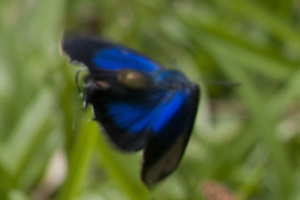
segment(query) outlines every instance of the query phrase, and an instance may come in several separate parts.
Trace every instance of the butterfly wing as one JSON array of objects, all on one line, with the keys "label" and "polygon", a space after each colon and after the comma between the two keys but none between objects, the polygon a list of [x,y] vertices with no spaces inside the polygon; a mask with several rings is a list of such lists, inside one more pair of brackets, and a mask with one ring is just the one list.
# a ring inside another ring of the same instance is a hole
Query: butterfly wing
[{"label": "butterfly wing", "polygon": [[[151,120],[151,116],[155,115],[155,111],[160,108],[156,106],[158,105],[165,92],[158,92],[153,84],[151,74],[163,70],[160,65],[146,57],[126,47],[109,43],[104,41],[85,38],[71,38],[69,39],[64,39],[62,43],[62,50],[69,56],[70,60],[83,64],[88,68],[89,74],[86,80],[84,91],[86,98],[86,102],[92,105],[95,119],[101,124],[111,141],[120,149],[126,151],[136,151],[144,148],[149,132],[147,129]],[[148,113],[154,113],[149,116]]]},{"label": "butterfly wing", "polygon": [[191,133],[197,111],[199,96],[199,87],[196,85],[191,85],[190,87],[174,93],[171,100],[165,105],[164,109],[156,119],[152,126],[151,133],[148,139],[143,155],[144,159],[143,160],[141,176],[144,183],[148,186],[150,186],[163,179],[175,170],[179,163],[183,155]]},{"label": "butterfly wing", "polygon": [[150,125],[158,114],[163,108],[163,105],[159,104],[164,95],[164,92],[153,94],[139,94],[124,96],[121,100],[118,96],[106,95],[105,92],[95,92],[90,98],[90,102],[92,105],[95,118],[99,122],[110,139],[118,148],[124,151],[136,151],[144,148],[149,136],[150,132]]},{"label": "butterfly wing", "polygon": [[125,68],[145,72],[152,72],[160,70],[164,67],[152,60],[146,56],[139,53],[122,45],[118,45],[102,40],[90,38],[64,38],[61,46],[63,51],[69,56],[72,61],[76,61],[84,64],[91,71],[112,70],[114,71]]}]

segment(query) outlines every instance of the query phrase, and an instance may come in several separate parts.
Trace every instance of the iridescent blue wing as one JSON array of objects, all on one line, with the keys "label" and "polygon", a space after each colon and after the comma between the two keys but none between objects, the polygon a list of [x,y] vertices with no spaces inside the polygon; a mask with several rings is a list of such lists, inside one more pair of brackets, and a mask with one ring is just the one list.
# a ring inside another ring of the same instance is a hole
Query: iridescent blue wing
[{"label": "iridescent blue wing", "polygon": [[85,101],[92,105],[95,119],[101,124],[111,141],[119,148],[125,151],[136,151],[144,148],[149,134],[149,123],[156,114],[155,112],[161,107],[157,107],[164,95],[165,91],[157,91],[150,74],[154,74],[163,69],[160,65],[146,57],[126,47],[98,40],[83,38],[73,38],[69,39],[65,39],[62,44],[62,50],[69,56],[70,60],[83,64],[88,68],[89,74],[86,80],[84,91],[86,97]]},{"label": "iridescent blue wing", "polygon": [[163,92],[148,94],[143,93],[121,97],[110,95],[106,95],[102,92],[94,92],[89,101],[92,105],[95,118],[99,122],[110,139],[119,149],[126,151],[136,151],[144,148],[147,142],[150,133],[150,127],[156,117],[163,109],[164,105],[160,103],[165,93]]},{"label": "iridescent blue wing", "polygon": [[91,71],[112,70],[114,71],[125,68],[145,72],[151,72],[159,70],[163,67],[157,63],[149,58],[137,52],[126,47],[121,45],[117,45],[103,40],[88,38],[70,38],[68,39],[64,39],[62,45],[62,50],[68,54],[72,61],[76,61],[84,64]]},{"label": "iridescent blue wing", "polygon": [[191,85],[190,87],[183,90],[179,90],[172,94],[172,98],[164,105],[164,108],[157,117],[151,128],[151,133],[148,139],[143,155],[144,159],[143,158],[142,170],[141,174],[143,182],[145,182],[147,186],[151,186],[166,177],[176,169],[183,155],[191,133],[197,111],[199,96],[199,89],[197,85]]}]

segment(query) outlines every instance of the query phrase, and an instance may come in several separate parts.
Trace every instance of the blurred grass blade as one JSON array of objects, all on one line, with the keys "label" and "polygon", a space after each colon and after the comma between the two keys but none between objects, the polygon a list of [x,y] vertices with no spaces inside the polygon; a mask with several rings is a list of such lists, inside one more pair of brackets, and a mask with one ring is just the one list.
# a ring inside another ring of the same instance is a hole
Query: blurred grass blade
[{"label": "blurred grass blade", "polygon": [[198,25],[192,22],[189,22],[181,18],[188,26],[186,27],[186,31],[191,37],[196,42],[213,56],[216,58],[220,55],[224,57],[240,64],[241,66],[246,67],[251,70],[255,70],[265,75],[278,79],[284,79],[288,77],[292,72],[291,68],[294,68],[287,61],[285,62],[276,59],[263,54],[239,43],[221,35],[217,34],[216,30],[203,26],[196,28]]},{"label": "blurred grass blade", "polygon": [[[238,67],[235,63],[231,62],[225,58],[220,56],[220,59],[219,65],[226,69],[227,74],[234,80],[243,79],[247,88],[245,88],[239,92],[243,98],[245,102],[249,104],[250,111],[253,118],[253,122],[252,133],[260,137],[262,142],[266,146],[269,151],[270,157],[270,161],[274,166],[277,173],[276,174],[279,179],[278,183],[279,183],[278,189],[277,191],[279,196],[283,199],[292,194],[290,188],[292,185],[292,180],[291,167],[288,161],[287,157],[287,153],[274,134],[275,130],[275,124],[277,124],[278,116],[268,112],[269,106],[273,105],[263,99],[263,95],[259,95],[258,89],[255,90],[254,83],[251,78],[245,71]],[[251,102],[251,99],[255,99],[253,97],[254,95],[256,100]],[[251,85],[253,89],[249,90]],[[252,91],[252,93],[248,92]]]},{"label": "blurred grass blade", "polygon": [[[116,181],[118,186],[127,194],[130,199],[134,200],[145,199],[145,200],[150,198],[147,190],[140,180],[137,180],[140,182],[135,182],[134,178],[130,177],[130,172],[126,170],[125,166],[127,166],[131,164],[129,163],[123,163],[118,160],[117,157],[118,152],[113,152],[111,148],[107,145],[107,142],[105,137],[104,134],[101,134],[97,144],[97,153],[100,163],[100,164],[104,166],[108,174],[112,179]],[[125,155],[121,155],[122,157],[127,156]],[[123,162],[127,160],[123,159]]]},{"label": "blurred grass blade", "polygon": [[1,163],[11,175],[15,175],[19,174],[27,160],[31,156],[35,149],[37,144],[39,144],[44,134],[47,134],[42,130],[50,123],[53,112],[54,101],[53,100],[52,93],[46,89],[38,95],[26,109],[19,122],[15,127],[14,131],[13,131],[2,149],[1,155],[0,159]]},{"label": "blurred grass blade", "polygon": [[257,4],[257,5],[253,2],[249,1],[233,0],[229,0],[225,1],[221,0],[213,0],[223,5],[224,5],[232,11],[242,16],[247,18],[247,19],[261,27],[274,36],[292,46],[296,49],[299,54],[300,52],[300,39],[298,31],[292,29],[288,22],[275,15],[260,8],[262,7]]},{"label": "blurred grass blade", "polygon": [[60,191],[58,199],[63,200],[71,200],[76,199],[80,193],[82,185],[85,179],[87,170],[89,165],[89,159],[92,151],[98,138],[97,131],[97,124],[95,123],[88,122],[90,117],[90,113],[87,113],[83,119],[81,124],[79,128],[78,135],[71,151],[69,160],[68,169],[68,175],[66,180],[63,186],[61,191]]}]

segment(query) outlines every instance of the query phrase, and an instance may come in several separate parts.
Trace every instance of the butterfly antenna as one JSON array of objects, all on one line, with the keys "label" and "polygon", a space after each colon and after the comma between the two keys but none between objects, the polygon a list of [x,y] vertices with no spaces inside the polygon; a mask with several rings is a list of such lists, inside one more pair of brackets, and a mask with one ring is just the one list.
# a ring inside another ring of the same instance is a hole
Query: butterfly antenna
[{"label": "butterfly antenna", "polygon": [[211,80],[207,80],[204,82],[207,82],[209,84],[214,84],[227,87],[237,87],[242,86],[242,83],[240,82],[235,82],[225,81]]},{"label": "butterfly antenna", "polygon": [[237,82],[225,81],[211,81],[211,83],[227,87],[237,87],[242,86],[242,83],[241,82]]}]

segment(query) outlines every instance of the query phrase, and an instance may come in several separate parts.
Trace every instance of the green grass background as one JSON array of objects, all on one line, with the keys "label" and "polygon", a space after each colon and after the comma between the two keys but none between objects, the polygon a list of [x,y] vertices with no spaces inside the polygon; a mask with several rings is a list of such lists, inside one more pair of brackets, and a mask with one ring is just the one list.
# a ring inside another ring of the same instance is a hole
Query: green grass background
[{"label": "green grass background", "polygon": [[[73,0],[0,0],[0,199],[16,200],[45,199],[65,200],[82,199],[135,199],[202,199],[201,184],[211,179],[229,189],[239,199],[271,200],[275,199],[294,200],[300,199],[300,137],[299,133],[300,113],[299,97],[300,91],[300,0],[294,0],[209,0],[126,0]],[[76,67],[68,65],[65,57],[60,54],[59,43],[63,30],[80,34],[100,35],[138,50],[159,61],[169,68],[181,69],[192,81],[200,83],[202,90],[200,107],[191,139],[179,168],[169,177],[150,191],[144,187],[139,178],[140,153],[134,154],[122,154],[109,145],[95,122],[91,121],[91,110],[82,110],[82,103],[74,82]],[[65,168],[60,165],[54,172],[62,181],[56,184],[52,176],[47,178],[52,161],[59,156],[64,156],[60,164],[66,163],[65,179],[58,172]],[[214,84],[213,81],[227,81],[231,83],[241,83],[240,87],[227,87],[223,84]]]}]

